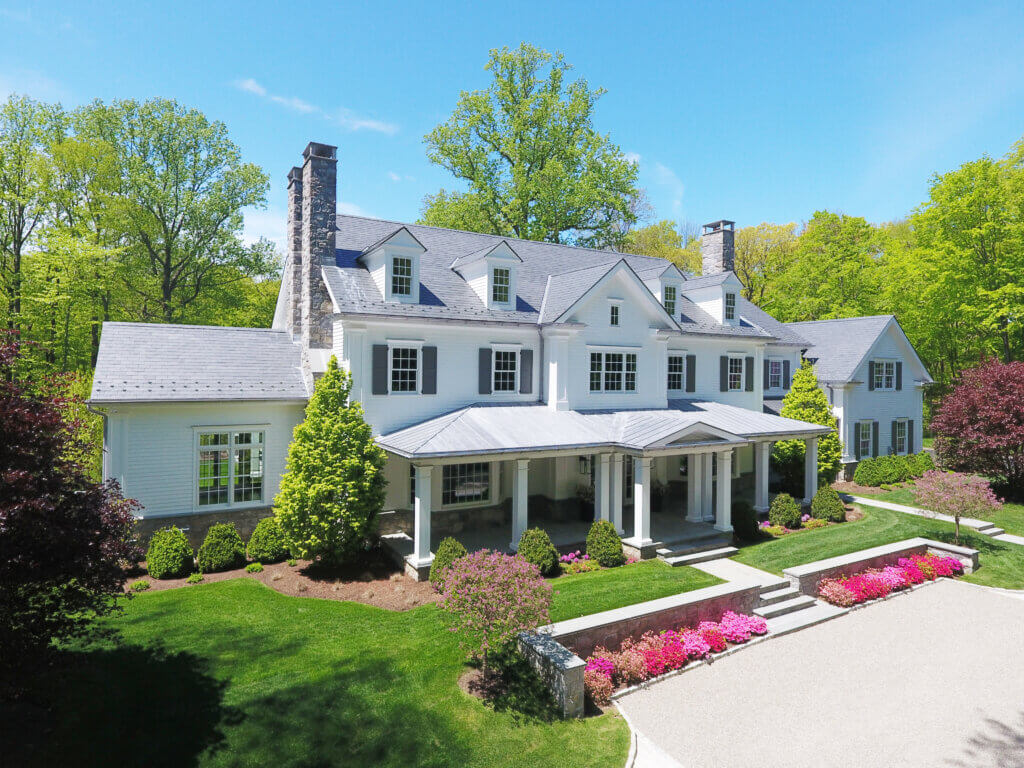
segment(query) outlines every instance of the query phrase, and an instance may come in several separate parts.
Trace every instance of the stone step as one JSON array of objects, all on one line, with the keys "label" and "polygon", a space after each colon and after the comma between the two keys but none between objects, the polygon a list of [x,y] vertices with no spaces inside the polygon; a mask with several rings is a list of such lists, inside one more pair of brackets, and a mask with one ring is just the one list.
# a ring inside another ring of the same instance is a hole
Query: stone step
[{"label": "stone step", "polygon": [[770,605],[795,598],[801,594],[797,588],[788,585],[782,588],[761,592],[760,597],[761,606]]},{"label": "stone step", "polygon": [[661,558],[667,563],[673,566],[691,565],[717,559],[730,557],[738,551],[736,547],[728,546],[714,549],[705,550],[694,553],[672,556],[666,556]]},{"label": "stone step", "polygon": [[722,536],[719,532],[712,536],[694,540],[670,543],[655,550],[659,556],[664,558],[695,554],[706,551],[723,548],[731,545],[731,537]]},{"label": "stone step", "polygon": [[979,532],[987,536],[993,537],[1005,534],[1005,530],[997,527],[993,527]]},{"label": "stone step", "polygon": [[773,618],[795,612],[816,605],[815,598],[805,595],[801,596],[762,607],[754,609],[753,613],[766,619]]}]

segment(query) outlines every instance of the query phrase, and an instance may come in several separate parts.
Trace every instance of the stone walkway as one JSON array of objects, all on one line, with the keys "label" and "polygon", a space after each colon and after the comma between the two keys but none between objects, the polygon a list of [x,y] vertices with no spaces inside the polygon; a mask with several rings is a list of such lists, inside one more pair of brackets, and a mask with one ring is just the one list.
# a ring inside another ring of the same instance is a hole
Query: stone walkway
[{"label": "stone walkway", "polygon": [[[846,498],[856,503],[872,506],[913,515],[933,518],[951,523],[955,522],[953,517],[906,505],[889,502],[871,498],[843,494]],[[1012,534],[1007,534],[990,522],[969,518],[961,518],[960,525],[974,530],[983,535],[991,536],[995,540],[1024,546],[1024,537]]]}]

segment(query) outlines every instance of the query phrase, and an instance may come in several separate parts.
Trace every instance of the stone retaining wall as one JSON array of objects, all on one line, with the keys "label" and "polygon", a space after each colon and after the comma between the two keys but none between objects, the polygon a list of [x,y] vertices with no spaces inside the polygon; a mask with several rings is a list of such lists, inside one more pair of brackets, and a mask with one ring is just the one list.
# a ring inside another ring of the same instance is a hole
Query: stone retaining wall
[{"label": "stone retaining wall", "polygon": [[584,712],[584,679],[585,661],[548,635],[529,632],[519,634],[518,645],[520,652],[537,672],[552,693],[565,718],[582,717]]},{"label": "stone retaining wall", "polygon": [[261,507],[250,509],[212,512],[187,515],[141,518],[136,519],[135,535],[142,547],[147,547],[152,534],[161,529],[175,526],[184,531],[192,548],[199,549],[210,527],[218,523],[235,523],[243,541],[247,542],[260,519],[274,515],[271,507]]}]

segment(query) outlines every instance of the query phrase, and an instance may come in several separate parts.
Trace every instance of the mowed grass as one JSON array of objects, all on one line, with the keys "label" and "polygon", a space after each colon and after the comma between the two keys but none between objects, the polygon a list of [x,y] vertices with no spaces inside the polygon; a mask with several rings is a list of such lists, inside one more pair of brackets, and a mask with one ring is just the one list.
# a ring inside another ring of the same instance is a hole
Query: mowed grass
[{"label": "mowed grass", "polygon": [[[996,514],[984,518],[1009,533],[1024,536],[1024,504],[1006,502]],[[862,495],[893,503],[903,504],[916,507],[920,506],[916,500],[912,484],[889,491],[883,491]]]},{"label": "mowed grass", "polygon": [[[741,562],[779,575],[785,568],[919,536],[952,543],[954,526],[950,523],[859,504],[865,516],[860,520],[789,535],[745,546],[733,558]],[[1024,546],[996,541],[961,527],[961,544],[979,550],[981,567],[976,573],[963,577],[968,581],[989,586],[1017,589],[1024,589]]]},{"label": "mowed grass", "polygon": [[[3,716],[6,765],[147,766],[534,766],[539,765],[622,766],[628,750],[629,729],[617,713],[570,721],[537,719],[491,709],[461,691],[456,682],[465,668],[455,637],[444,628],[440,609],[431,605],[399,614],[360,604],[284,596],[252,580],[240,579],[136,596],[122,615],[104,622],[119,633],[123,643],[99,643],[65,653],[64,663],[39,680],[34,699],[43,703],[36,715]],[[559,610],[571,612],[580,598],[559,595]]]},{"label": "mowed grass", "polygon": [[659,560],[649,560],[621,567],[559,577],[551,582],[553,592],[550,616],[552,621],[560,621],[718,584],[721,580],[702,571],[687,566],[673,567]]}]

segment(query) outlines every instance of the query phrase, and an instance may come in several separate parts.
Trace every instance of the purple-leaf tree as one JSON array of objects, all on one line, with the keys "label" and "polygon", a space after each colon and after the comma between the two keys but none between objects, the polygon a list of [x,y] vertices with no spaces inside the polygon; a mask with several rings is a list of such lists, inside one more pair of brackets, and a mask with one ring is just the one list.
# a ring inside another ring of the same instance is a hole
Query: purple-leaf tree
[{"label": "purple-leaf tree", "polygon": [[449,629],[458,634],[460,644],[470,658],[482,658],[484,675],[488,672],[488,654],[505,646],[521,632],[547,622],[551,596],[551,587],[540,574],[538,568],[520,556],[512,556],[486,550],[481,550],[456,559],[446,573],[443,597],[443,607],[449,619]]},{"label": "purple-leaf tree", "polygon": [[979,476],[959,473],[934,470],[926,472],[914,485],[917,502],[929,512],[949,515],[955,518],[955,543],[959,545],[960,521],[961,517],[982,519],[994,513],[1002,506],[1002,502],[992,490],[988,481]]}]

